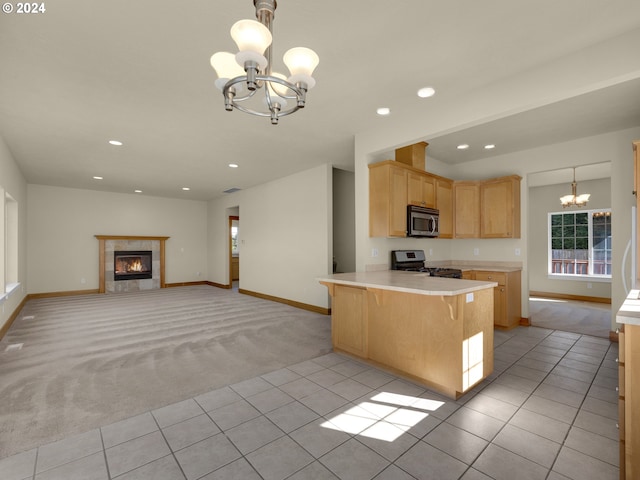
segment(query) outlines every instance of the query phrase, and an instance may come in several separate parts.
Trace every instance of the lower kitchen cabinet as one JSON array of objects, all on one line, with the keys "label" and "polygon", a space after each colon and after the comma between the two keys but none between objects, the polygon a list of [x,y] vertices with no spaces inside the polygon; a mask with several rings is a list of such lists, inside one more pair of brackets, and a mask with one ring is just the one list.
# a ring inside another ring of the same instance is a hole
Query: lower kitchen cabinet
[{"label": "lower kitchen cabinet", "polygon": [[640,478],[640,335],[640,325],[625,324],[623,332],[619,332],[619,417],[618,422],[620,437],[620,479],[629,480]]},{"label": "lower kitchen cabinet", "polygon": [[521,318],[521,271],[507,272],[484,271],[476,270],[473,278],[477,280],[498,282],[498,286],[494,288],[494,326],[499,328],[510,329],[519,325]]},{"label": "lower kitchen cabinet", "polygon": [[365,288],[340,285],[331,285],[330,289],[332,298],[332,342],[335,347],[362,358],[367,358],[368,352],[367,296],[367,292]]}]

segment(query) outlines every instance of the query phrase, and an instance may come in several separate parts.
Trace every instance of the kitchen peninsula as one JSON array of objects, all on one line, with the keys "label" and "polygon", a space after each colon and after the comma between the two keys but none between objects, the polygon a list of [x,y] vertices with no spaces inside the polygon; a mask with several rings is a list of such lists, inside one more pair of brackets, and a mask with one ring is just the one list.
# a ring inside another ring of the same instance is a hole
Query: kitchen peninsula
[{"label": "kitchen peninsula", "polygon": [[332,342],[335,350],[347,353],[407,376],[451,398],[458,398],[493,372],[493,296],[497,282],[431,277],[428,273],[396,271],[386,271],[334,274],[318,280],[328,287],[332,299]]}]

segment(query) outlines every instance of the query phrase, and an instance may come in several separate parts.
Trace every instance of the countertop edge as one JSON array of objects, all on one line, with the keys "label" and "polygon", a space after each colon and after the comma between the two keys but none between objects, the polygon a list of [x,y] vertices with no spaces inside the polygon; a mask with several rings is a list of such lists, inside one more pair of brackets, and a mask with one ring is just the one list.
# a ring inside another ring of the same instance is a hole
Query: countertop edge
[{"label": "countertop edge", "polygon": [[[429,290],[425,288],[416,288],[399,285],[380,284],[375,282],[359,281],[326,277],[318,277],[317,280],[321,283],[331,283],[341,285],[351,286],[370,289],[385,290],[422,295],[441,296],[454,296],[473,292],[499,286],[497,282],[478,281],[474,280],[450,279],[446,279],[455,282],[465,282],[465,287],[452,290],[446,290],[442,289],[434,290]],[[469,286],[469,282],[476,285]]]},{"label": "countertop edge", "polygon": [[636,325],[640,325],[640,289],[632,289],[627,296],[621,307],[616,314],[616,322],[621,324]]}]

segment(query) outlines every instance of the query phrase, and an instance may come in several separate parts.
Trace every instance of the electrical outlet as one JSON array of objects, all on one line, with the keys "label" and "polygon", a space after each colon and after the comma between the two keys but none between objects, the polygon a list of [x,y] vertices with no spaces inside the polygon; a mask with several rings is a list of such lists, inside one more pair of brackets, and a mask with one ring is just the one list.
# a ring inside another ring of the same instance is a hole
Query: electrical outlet
[{"label": "electrical outlet", "polygon": [[466,303],[472,303],[474,300],[474,293],[472,292],[466,294]]},{"label": "electrical outlet", "polygon": [[474,248],[473,251],[474,256],[478,256],[479,254],[479,248]]},{"label": "electrical outlet", "polygon": [[85,278],[81,278],[80,281],[81,284],[86,284],[86,280]]},{"label": "electrical outlet", "polygon": [[592,283],[590,282],[587,283],[587,288],[590,289],[592,288]]},{"label": "electrical outlet", "polygon": [[371,256],[374,257],[378,257],[378,255],[379,253],[377,248],[373,248],[371,252]]},{"label": "electrical outlet", "polygon": [[521,249],[519,248],[515,248],[515,254],[516,256],[520,256],[521,254]]},{"label": "electrical outlet", "polygon": [[432,256],[433,256],[433,250],[431,247],[429,250],[429,255]]}]

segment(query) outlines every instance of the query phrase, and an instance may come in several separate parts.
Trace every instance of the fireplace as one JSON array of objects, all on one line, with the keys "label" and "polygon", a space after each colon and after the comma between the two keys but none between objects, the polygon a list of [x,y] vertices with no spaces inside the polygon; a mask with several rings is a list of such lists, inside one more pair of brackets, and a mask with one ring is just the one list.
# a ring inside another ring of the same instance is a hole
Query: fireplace
[{"label": "fireplace", "polygon": [[114,281],[141,279],[148,279],[152,278],[152,250],[146,250],[144,251],[114,251]]}]

